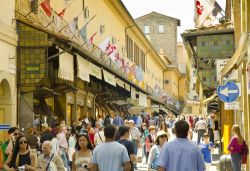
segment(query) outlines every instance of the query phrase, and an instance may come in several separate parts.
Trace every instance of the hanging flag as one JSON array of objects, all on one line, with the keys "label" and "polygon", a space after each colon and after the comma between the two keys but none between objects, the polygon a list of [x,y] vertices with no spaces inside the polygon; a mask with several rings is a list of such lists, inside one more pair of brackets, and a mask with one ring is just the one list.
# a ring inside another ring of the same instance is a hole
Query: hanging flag
[{"label": "hanging flag", "polygon": [[135,76],[136,74],[136,79],[139,81],[143,81],[144,79],[143,71],[141,67],[137,67],[136,69],[136,73]]},{"label": "hanging flag", "polygon": [[78,30],[78,17],[75,17],[71,22],[70,20],[69,27],[69,28],[73,35],[75,35],[77,30]]},{"label": "hanging flag", "polygon": [[90,22],[97,16],[95,15],[85,23],[81,28],[79,32],[80,35],[83,40],[87,43],[88,43],[87,34],[87,27]]},{"label": "hanging flag", "polygon": [[100,47],[101,51],[108,55],[111,59],[111,60],[115,61],[116,59],[116,53],[117,55],[116,49],[117,49],[115,45],[111,44],[111,42],[110,37],[108,37],[103,40],[105,41],[102,41],[99,45],[99,49]]},{"label": "hanging flag", "polygon": [[64,8],[61,12],[57,13],[58,16],[62,18],[63,18],[66,8]]},{"label": "hanging flag", "polygon": [[54,14],[53,18],[55,26],[55,29],[57,32],[60,31],[63,25],[63,19],[56,14]]},{"label": "hanging flag", "polygon": [[84,25],[79,31],[79,33],[82,39],[86,42],[87,42],[87,31],[86,26],[88,25]]},{"label": "hanging flag", "polygon": [[206,19],[203,24],[203,26],[208,26],[212,25],[212,24],[216,18],[219,13],[222,12],[222,8],[220,6],[216,1],[214,4],[214,7],[211,13]]},{"label": "hanging flag", "polygon": [[50,0],[45,0],[40,4],[44,11],[48,17],[51,17],[52,11],[51,13],[52,10],[50,6]]},{"label": "hanging flag", "polygon": [[129,69],[129,73],[127,74],[135,76],[136,72],[136,64],[134,64],[130,66]]},{"label": "hanging flag", "polygon": [[214,6],[215,0],[195,0],[195,8],[194,8],[195,10],[194,15],[195,13],[194,19],[195,23],[195,27],[199,28],[199,27],[203,26],[203,24],[204,22],[211,13],[214,8]]},{"label": "hanging flag", "polygon": [[93,44],[94,37],[96,36],[97,32],[94,33],[94,34],[90,36],[89,41],[90,44]]}]

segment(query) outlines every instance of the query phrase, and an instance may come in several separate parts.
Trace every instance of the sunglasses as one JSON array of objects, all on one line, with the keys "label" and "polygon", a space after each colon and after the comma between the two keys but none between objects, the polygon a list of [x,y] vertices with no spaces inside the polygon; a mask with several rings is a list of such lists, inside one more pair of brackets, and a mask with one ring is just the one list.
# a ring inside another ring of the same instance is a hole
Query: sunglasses
[{"label": "sunglasses", "polygon": [[20,141],[19,144],[27,144],[27,141]]},{"label": "sunglasses", "polygon": [[167,136],[165,135],[161,135],[163,136],[159,136],[159,138],[167,138]]}]

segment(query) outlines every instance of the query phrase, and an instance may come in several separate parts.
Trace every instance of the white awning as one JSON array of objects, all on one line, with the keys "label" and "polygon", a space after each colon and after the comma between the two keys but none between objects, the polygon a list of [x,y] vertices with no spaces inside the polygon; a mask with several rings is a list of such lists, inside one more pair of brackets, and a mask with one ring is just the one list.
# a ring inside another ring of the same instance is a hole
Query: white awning
[{"label": "white awning", "polygon": [[116,86],[116,80],[115,76],[108,72],[104,70],[103,69],[103,74],[105,82],[106,82],[114,86]]},{"label": "white awning", "polygon": [[131,88],[131,97],[132,99],[136,99],[136,89],[132,87]]},{"label": "white awning", "polygon": [[139,106],[146,107],[147,107],[147,95],[141,92],[139,92]]},{"label": "white awning", "polygon": [[101,80],[102,80],[102,75],[101,68],[100,68],[97,66],[91,63],[89,63],[89,74],[96,77],[97,78]]},{"label": "white awning", "polygon": [[116,84],[121,87],[124,88],[124,82],[118,78],[116,78]]},{"label": "white awning", "polygon": [[[66,52],[60,55],[59,56],[59,64],[58,77],[62,79],[70,81],[74,81],[74,69],[73,56],[70,54]],[[61,52],[64,50],[60,49],[59,52]]]},{"label": "white awning", "polygon": [[130,92],[130,85],[126,83],[125,84],[125,89]]},{"label": "white awning", "polygon": [[89,62],[85,59],[78,55],[77,56],[77,75],[81,80],[85,81],[90,82],[89,71]]}]

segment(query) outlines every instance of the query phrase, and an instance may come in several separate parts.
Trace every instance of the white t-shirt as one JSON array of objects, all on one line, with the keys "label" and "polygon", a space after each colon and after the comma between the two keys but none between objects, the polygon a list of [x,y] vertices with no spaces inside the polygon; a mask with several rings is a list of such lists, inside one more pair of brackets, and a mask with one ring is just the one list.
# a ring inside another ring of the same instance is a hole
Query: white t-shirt
[{"label": "white t-shirt", "polygon": [[98,131],[100,132],[96,132],[94,138],[95,145],[99,145],[103,143],[104,141],[105,143],[105,139],[104,132],[102,131]]}]

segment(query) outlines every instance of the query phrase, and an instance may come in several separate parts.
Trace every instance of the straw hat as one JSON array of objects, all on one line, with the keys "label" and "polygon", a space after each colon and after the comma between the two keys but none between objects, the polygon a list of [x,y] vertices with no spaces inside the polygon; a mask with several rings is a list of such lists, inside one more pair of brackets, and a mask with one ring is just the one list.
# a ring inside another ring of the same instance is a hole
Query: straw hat
[{"label": "straw hat", "polygon": [[134,120],[129,120],[128,123],[130,123],[134,124]]},{"label": "straw hat", "polygon": [[152,125],[148,127],[148,130],[155,130],[155,126],[152,126]]},{"label": "straw hat", "polygon": [[156,135],[155,143],[158,141],[159,137],[164,135],[168,137],[166,132],[164,131],[160,131],[158,132],[157,133],[157,137]]}]

